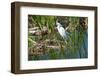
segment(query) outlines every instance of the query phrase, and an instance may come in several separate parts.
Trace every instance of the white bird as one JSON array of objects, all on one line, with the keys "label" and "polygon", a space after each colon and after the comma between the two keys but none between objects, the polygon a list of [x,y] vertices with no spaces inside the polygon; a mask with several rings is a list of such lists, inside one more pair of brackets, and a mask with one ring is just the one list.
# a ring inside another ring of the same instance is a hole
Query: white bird
[{"label": "white bird", "polygon": [[[67,34],[65,30],[61,24],[57,21],[56,20],[57,29],[59,33],[63,38],[65,40],[69,39],[68,38]],[[67,28],[68,30],[68,27]]]}]

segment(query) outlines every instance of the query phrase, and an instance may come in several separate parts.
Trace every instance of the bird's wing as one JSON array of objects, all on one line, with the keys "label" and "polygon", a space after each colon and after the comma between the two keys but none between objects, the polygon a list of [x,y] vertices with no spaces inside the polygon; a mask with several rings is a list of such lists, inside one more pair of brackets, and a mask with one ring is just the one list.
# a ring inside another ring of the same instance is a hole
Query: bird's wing
[{"label": "bird's wing", "polygon": [[60,27],[59,30],[60,35],[64,37],[67,37],[65,30],[63,27]]}]

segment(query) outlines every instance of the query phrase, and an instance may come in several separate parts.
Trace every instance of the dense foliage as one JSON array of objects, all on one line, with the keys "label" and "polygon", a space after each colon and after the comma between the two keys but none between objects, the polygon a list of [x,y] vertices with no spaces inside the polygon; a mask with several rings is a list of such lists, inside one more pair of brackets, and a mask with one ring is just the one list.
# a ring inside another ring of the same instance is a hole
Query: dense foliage
[{"label": "dense foliage", "polygon": [[[28,18],[28,48],[29,55],[28,55],[29,60],[39,60],[56,59],[65,59],[82,58],[87,58],[88,56],[88,40],[87,27],[88,21],[87,17],[76,17],[54,16],[45,16],[29,15]],[[68,40],[65,41],[60,35],[56,28],[57,27],[56,24],[56,20],[59,20],[60,22],[63,26],[66,31],[67,32],[69,33],[68,36]],[[66,30],[67,26],[69,28]]]}]

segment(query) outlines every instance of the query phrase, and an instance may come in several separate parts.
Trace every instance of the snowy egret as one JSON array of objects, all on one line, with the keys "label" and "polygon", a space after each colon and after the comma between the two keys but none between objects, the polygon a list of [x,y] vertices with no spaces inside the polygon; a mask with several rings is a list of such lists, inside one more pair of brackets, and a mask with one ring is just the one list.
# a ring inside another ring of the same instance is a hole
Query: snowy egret
[{"label": "snowy egret", "polygon": [[[58,21],[56,21],[57,29],[59,33],[63,38],[65,40],[69,39],[68,38],[68,34],[63,27]],[[67,28],[68,30],[68,27]]]}]

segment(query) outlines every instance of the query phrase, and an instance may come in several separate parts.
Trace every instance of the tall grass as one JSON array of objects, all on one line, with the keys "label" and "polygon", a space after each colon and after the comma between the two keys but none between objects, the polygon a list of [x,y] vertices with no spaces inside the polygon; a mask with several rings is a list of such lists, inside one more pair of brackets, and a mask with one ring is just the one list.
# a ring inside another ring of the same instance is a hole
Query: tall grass
[{"label": "tall grass", "polygon": [[[85,42],[84,40],[85,31],[87,30],[83,30],[81,26],[79,21],[80,19],[80,17],[66,17],[70,22],[69,26],[68,24],[69,28],[69,30],[68,28],[70,34],[69,35],[67,42],[67,44],[65,44],[65,42],[58,32],[56,31],[55,30],[56,26],[55,21],[56,23],[57,16],[43,16],[39,15],[41,16],[37,15],[39,16],[35,15],[31,15],[32,19],[32,20],[31,24],[32,23],[35,25],[30,28],[39,27],[40,31],[41,29],[42,31],[43,27],[47,27],[48,31],[48,34],[46,36],[42,36],[42,41],[45,41],[46,39],[53,40],[57,43],[54,45],[59,45],[57,46],[61,49],[56,49],[48,48],[47,47],[45,51],[49,51],[42,55],[33,55],[30,60],[39,60],[54,59],[64,59],[75,58],[85,58],[88,56],[84,56],[82,57],[81,54],[82,54],[80,50],[82,47],[84,43],[84,41],[86,44],[86,40]],[[41,36],[35,36],[29,33],[28,36],[28,48],[35,46],[33,44],[41,40]],[[78,31],[77,29],[78,27]],[[86,38],[87,40],[87,37]],[[86,49],[87,51],[87,48]]]}]

